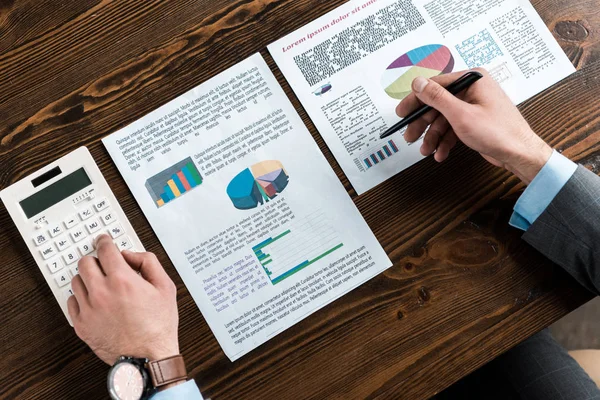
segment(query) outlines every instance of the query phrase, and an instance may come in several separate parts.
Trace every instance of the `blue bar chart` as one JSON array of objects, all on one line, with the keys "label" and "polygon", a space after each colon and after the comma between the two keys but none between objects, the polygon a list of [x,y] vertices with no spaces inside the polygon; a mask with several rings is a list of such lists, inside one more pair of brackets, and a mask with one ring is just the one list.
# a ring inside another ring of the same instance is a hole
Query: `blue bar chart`
[{"label": "blue bar chart", "polygon": [[377,150],[367,152],[361,156],[362,162],[364,163],[364,167],[368,169],[384,161],[388,158],[399,152],[398,148],[393,140],[389,140],[383,144],[377,147]]},{"label": "blue bar chart", "polygon": [[202,184],[203,180],[191,158],[189,157],[148,179],[145,185],[148,191],[158,208],[163,206],[198,186]]}]

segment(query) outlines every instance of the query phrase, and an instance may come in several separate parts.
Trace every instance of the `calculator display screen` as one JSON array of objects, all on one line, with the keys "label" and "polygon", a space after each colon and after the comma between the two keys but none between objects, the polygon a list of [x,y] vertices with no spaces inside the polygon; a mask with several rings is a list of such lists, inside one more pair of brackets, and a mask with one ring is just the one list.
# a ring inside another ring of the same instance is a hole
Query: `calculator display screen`
[{"label": "calculator display screen", "polygon": [[33,195],[23,200],[19,203],[28,219],[49,208],[79,191],[92,183],[83,167],[74,172],[66,176],[60,180],[52,184]]}]

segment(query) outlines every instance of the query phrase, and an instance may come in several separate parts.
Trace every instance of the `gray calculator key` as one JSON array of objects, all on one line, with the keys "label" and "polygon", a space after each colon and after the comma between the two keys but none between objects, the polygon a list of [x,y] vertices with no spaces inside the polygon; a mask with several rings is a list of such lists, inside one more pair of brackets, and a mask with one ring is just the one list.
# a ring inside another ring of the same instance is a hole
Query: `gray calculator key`
[{"label": "gray calculator key", "polygon": [[100,218],[104,224],[105,225],[109,225],[117,220],[116,219],[116,218],[112,211],[110,210],[103,213]]},{"label": "gray calculator key", "polygon": [[109,232],[112,238],[115,239],[119,237],[125,233],[125,231],[122,226],[121,223],[117,223],[110,226],[112,227],[109,228]]},{"label": "gray calculator key", "polygon": [[133,246],[130,239],[126,236],[124,236],[114,241],[120,251],[125,250],[131,249]]},{"label": "gray calculator key", "polygon": [[79,223],[79,216],[78,218],[77,214],[74,214],[72,215],[71,215],[64,220],[63,223],[67,229],[69,229],[75,226]]},{"label": "gray calculator key", "polygon": [[70,246],[70,243],[66,235],[63,235],[55,240],[55,244],[58,249],[59,252],[61,252]]},{"label": "gray calculator key", "polygon": [[32,238],[35,245],[35,246],[39,246],[48,242],[48,237],[43,232],[39,232],[32,236]]},{"label": "gray calculator key", "polygon": [[71,279],[71,278],[67,271],[66,270],[63,272],[58,274],[55,278],[55,280],[58,286],[61,287],[62,287],[70,283]]},{"label": "gray calculator key", "polygon": [[94,203],[94,207],[97,212],[99,212],[105,209],[109,206],[109,204],[108,200],[104,197],[100,199],[95,201]]},{"label": "gray calculator key", "polygon": [[82,256],[84,256],[90,254],[94,249],[92,242],[88,239],[87,239],[83,241],[78,245],[78,248]]},{"label": "gray calculator key", "polygon": [[66,302],[70,296],[74,295],[74,293],[72,289],[71,285],[67,285],[69,286],[64,289],[63,290],[63,297]]},{"label": "gray calculator key", "polygon": [[71,239],[72,237],[73,242],[78,242],[82,240],[87,236],[85,232],[84,232],[82,228],[77,228],[79,229],[72,230],[70,233]]},{"label": "gray calculator key", "polygon": [[59,257],[55,257],[54,259],[50,260],[47,264],[47,266],[51,273],[55,273],[65,267],[64,266],[64,265],[62,261],[61,261]]},{"label": "gray calculator key", "polygon": [[63,259],[66,265],[69,265],[75,262],[79,259],[79,257],[77,253],[73,247],[72,249],[62,255]]},{"label": "gray calculator key", "polygon": [[50,227],[49,232],[50,236],[53,238],[57,236],[63,232],[63,230],[61,224],[57,224]]},{"label": "gray calculator key", "polygon": [[42,256],[44,260],[46,260],[52,257],[57,254],[57,252],[54,247],[52,243],[49,243],[49,244],[45,246],[40,249],[40,253]]},{"label": "gray calculator key", "polygon": [[97,218],[94,218],[87,222],[86,223],[86,228],[89,233],[92,234],[96,232],[101,229],[102,226]]},{"label": "gray calculator key", "polygon": [[82,209],[79,213],[79,217],[83,220],[85,220],[91,217],[94,213],[91,207],[89,207]]}]

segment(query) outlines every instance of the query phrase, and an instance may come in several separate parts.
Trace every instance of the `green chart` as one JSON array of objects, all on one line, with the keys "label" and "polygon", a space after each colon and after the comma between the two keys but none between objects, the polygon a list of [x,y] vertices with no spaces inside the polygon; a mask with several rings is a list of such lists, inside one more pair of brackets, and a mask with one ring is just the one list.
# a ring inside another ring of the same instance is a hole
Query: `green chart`
[{"label": "green chart", "polygon": [[343,247],[343,243],[339,241],[337,234],[317,212],[307,218],[304,222],[266,239],[251,248],[269,278],[274,285],[299,272],[319,261]]}]

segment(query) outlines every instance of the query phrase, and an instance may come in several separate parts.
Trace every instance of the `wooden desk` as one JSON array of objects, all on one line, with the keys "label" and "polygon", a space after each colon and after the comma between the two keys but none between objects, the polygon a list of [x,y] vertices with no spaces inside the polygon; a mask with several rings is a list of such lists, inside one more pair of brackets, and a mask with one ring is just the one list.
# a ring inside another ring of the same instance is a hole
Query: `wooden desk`
[{"label": "wooden desk", "polygon": [[[521,241],[519,232],[506,225],[520,185],[516,178],[490,166],[474,153],[460,147],[442,167],[428,159],[358,198],[265,49],[266,45],[340,5],[343,0],[241,0],[97,1],[4,0],[0,6],[0,189],[5,187],[81,145],[88,146],[146,247],[156,253],[179,288],[181,350],[204,395],[215,399],[428,398],[590,299],[574,281]],[[394,264],[392,268],[232,364],[225,356],[99,140],[257,51],[261,51]],[[3,205],[0,209],[0,315],[0,398],[85,399],[106,398],[105,380],[107,369],[76,336],[65,320]],[[579,71],[569,78],[522,105],[522,111],[535,130],[566,155],[598,172],[600,165],[600,17],[597,0],[536,0],[534,5]]]}]

